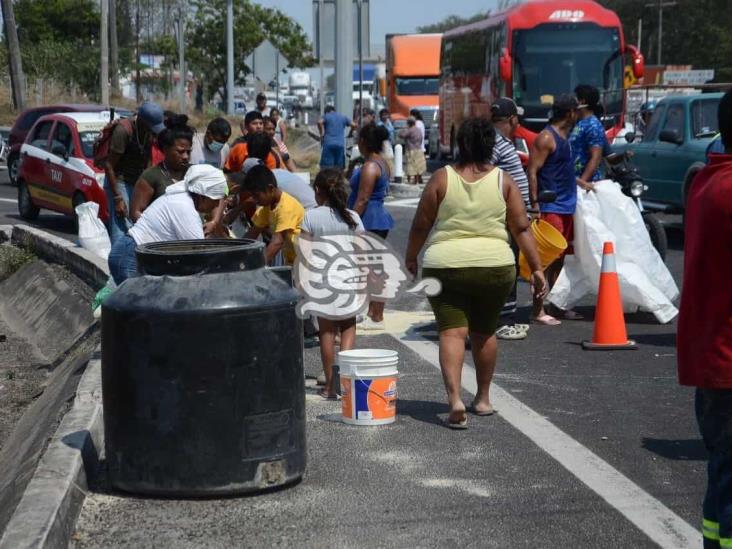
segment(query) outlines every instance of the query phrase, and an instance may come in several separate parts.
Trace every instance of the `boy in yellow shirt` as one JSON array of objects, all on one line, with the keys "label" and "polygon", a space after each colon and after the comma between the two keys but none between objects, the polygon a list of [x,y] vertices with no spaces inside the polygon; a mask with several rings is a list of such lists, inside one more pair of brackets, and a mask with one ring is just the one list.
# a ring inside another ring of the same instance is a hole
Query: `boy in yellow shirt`
[{"label": "boy in yellow shirt", "polygon": [[276,178],[270,169],[263,165],[257,165],[248,170],[244,179],[244,189],[251,194],[259,207],[252,219],[253,226],[245,237],[255,239],[266,230],[270,232],[272,237],[265,251],[266,260],[269,264],[281,249],[286,265],[293,265],[296,256],[295,242],[300,232],[300,227],[304,217],[304,208],[295,198],[278,188]]}]

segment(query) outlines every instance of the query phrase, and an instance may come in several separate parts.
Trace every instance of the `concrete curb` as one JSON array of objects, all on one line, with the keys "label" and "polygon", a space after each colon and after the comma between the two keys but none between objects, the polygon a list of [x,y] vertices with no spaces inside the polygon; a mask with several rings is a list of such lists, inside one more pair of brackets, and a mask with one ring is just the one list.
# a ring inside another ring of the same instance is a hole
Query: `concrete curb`
[{"label": "concrete curb", "polygon": [[92,252],[77,246],[73,243],[39,229],[25,225],[14,225],[12,230],[11,241],[14,245],[28,249],[43,259],[63,265],[93,288],[97,290],[105,286],[109,277],[107,262]]},{"label": "concrete curb", "polygon": [[103,441],[103,428],[100,348],[89,363],[80,381],[72,408],[64,417],[37,467],[35,472],[0,541],[0,549],[46,548],[67,547],[88,489],[86,471],[96,468]]},{"label": "concrete curb", "polygon": [[[54,434],[33,475],[0,540],[0,549],[48,548],[67,547],[88,489],[87,472],[96,469],[103,442],[103,424],[101,370],[101,347],[98,347],[82,375],[73,404]],[[71,243],[41,230],[23,225],[0,226],[0,240],[9,239],[15,244],[30,249],[41,258],[62,264],[93,287],[100,288],[106,284],[109,274],[106,261]]]},{"label": "concrete curb", "polygon": [[401,183],[395,183],[391,182],[389,188],[389,195],[395,198],[417,198],[421,196],[425,185],[416,185]]}]

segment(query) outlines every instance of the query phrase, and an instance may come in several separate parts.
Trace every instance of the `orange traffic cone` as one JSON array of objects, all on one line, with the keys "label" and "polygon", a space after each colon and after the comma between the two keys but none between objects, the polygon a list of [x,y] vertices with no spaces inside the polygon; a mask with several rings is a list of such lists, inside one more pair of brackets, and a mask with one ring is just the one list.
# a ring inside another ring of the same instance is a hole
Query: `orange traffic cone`
[{"label": "orange traffic cone", "polygon": [[624,318],[620,288],[616,267],[614,253],[614,247],[612,242],[604,242],[603,255],[594,328],[592,342],[584,341],[581,346],[587,350],[626,350],[637,349],[636,343],[628,339]]}]

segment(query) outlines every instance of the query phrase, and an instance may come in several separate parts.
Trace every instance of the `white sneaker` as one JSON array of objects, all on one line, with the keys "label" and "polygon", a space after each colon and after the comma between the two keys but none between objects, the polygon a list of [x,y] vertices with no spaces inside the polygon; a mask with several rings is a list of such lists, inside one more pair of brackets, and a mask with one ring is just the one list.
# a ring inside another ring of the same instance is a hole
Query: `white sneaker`
[{"label": "white sneaker", "polygon": [[524,340],[527,336],[527,332],[519,330],[513,325],[504,325],[499,328],[496,332],[496,338],[504,340]]},{"label": "white sneaker", "polygon": [[362,323],[358,324],[358,328],[362,330],[371,331],[381,331],[385,330],[385,326],[384,321],[378,322],[373,321],[370,317],[366,317]]}]

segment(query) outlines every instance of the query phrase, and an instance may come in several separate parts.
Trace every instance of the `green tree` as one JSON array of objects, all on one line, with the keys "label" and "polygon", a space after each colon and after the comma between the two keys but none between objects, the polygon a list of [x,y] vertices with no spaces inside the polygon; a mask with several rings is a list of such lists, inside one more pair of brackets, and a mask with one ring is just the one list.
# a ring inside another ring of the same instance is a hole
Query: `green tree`
[{"label": "green tree", "polygon": [[[311,54],[312,48],[302,27],[288,16],[277,9],[264,8],[247,0],[234,2],[234,59],[236,83],[241,84],[250,70],[243,61],[266,38],[283,53],[293,67],[308,67],[314,64]],[[193,0],[194,18],[188,23],[187,44],[188,56],[191,68],[203,78],[207,92],[211,96],[217,92],[225,95],[226,71],[226,63],[225,0]]]},{"label": "green tree", "polygon": [[[664,8],[662,64],[692,65],[700,69],[712,68],[722,75],[729,74],[732,69],[732,13],[729,0],[677,0],[677,5]],[[658,50],[659,12],[652,2],[639,2],[635,0],[600,0],[601,4],[617,12],[623,24],[626,40],[637,45],[638,39],[638,22],[642,19],[642,39],[641,50],[645,54],[647,63],[656,64]]]},{"label": "green tree", "polygon": [[468,24],[480,21],[488,17],[491,11],[487,11],[478,13],[468,18],[464,18],[456,15],[450,15],[438,23],[417,27],[417,33],[442,33],[455,28]]}]

